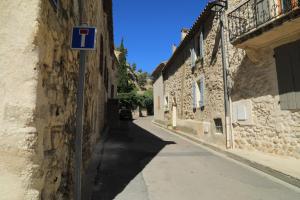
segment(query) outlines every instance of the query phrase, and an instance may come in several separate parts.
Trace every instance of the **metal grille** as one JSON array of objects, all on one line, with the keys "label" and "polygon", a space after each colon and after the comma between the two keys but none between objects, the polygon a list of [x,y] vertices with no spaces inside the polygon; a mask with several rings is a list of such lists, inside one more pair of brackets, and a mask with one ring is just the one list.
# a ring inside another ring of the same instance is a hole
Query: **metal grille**
[{"label": "metal grille", "polygon": [[244,3],[228,14],[228,20],[229,36],[231,41],[235,40],[238,37],[250,31],[259,27],[273,19],[285,14],[291,11],[296,8],[299,8],[300,0],[249,0]]}]

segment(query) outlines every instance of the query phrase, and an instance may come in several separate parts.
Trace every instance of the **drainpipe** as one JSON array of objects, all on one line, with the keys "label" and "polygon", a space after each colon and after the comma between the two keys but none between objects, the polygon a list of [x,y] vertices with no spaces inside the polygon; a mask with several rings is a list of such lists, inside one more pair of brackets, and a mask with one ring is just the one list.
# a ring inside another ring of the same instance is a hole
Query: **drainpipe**
[{"label": "drainpipe", "polygon": [[224,98],[225,118],[225,126],[226,142],[226,146],[229,150],[229,148],[233,148],[233,138],[231,126],[231,116],[230,99],[228,89],[228,82],[227,78],[228,74],[228,66],[226,46],[225,41],[226,43],[224,31],[225,17],[225,10],[222,9],[221,14],[220,24],[221,30],[221,43],[222,57],[223,73],[224,93]]}]

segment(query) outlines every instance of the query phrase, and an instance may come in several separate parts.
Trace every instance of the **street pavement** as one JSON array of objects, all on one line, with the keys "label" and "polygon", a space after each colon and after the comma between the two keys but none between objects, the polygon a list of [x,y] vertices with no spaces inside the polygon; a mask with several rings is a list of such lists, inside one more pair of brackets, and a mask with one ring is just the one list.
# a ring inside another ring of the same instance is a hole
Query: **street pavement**
[{"label": "street pavement", "polygon": [[152,117],[146,117],[130,122],[124,121],[112,129],[110,136],[105,143],[102,153],[101,161],[98,165],[96,178],[94,184],[92,196],[92,200],[110,200],[114,199],[119,200],[300,200],[300,189],[283,182],[256,170],[232,160],[224,156],[204,147],[180,137],[151,123]]}]

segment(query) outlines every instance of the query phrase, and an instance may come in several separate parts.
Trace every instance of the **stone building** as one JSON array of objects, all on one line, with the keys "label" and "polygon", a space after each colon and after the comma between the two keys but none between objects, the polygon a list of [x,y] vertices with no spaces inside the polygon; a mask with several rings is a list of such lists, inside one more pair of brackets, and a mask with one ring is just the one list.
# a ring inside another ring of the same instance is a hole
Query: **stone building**
[{"label": "stone building", "polygon": [[231,97],[233,104],[233,130],[236,146],[241,148],[254,149],[265,152],[296,157],[300,159],[300,53],[300,5],[299,1],[288,0],[284,1],[275,1],[265,0],[256,2],[249,0],[245,1],[231,1],[227,15],[229,35],[229,40],[231,44],[229,53],[230,73],[232,81]]},{"label": "stone building", "polygon": [[[220,17],[211,9],[214,2],[208,3],[206,7],[188,33],[183,39],[163,69],[156,68],[162,73],[164,89],[163,93],[168,110],[165,110],[164,118],[162,123],[192,134],[207,142],[225,147],[226,140],[233,139],[235,147],[263,152],[290,156],[300,158],[300,143],[299,80],[300,75],[299,68],[300,59],[299,6],[296,1],[277,1],[270,4],[270,0],[264,0],[256,3],[252,0],[239,1],[229,0],[229,6],[225,19],[225,33],[227,60],[229,67],[228,77],[229,81],[230,107],[231,124],[229,133],[225,136],[224,105],[224,90],[220,40]],[[154,98],[157,98],[156,93],[154,90]]]},{"label": "stone building", "polygon": [[[74,162],[75,115],[76,111],[76,91],[78,80],[79,52],[70,49],[71,32],[72,27],[79,24],[79,13],[78,0],[30,0],[26,1],[18,0],[0,0],[0,37],[1,41],[0,48],[0,95],[0,169],[1,199],[72,199]],[[116,96],[116,61],[114,53],[112,11],[112,0],[86,0],[84,16],[86,23],[97,27],[96,50],[87,53],[86,64],[85,109],[84,115],[83,156],[83,170],[87,166],[93,147],[101,137],[101,133],[106,126],[107,100]]]},{"label": "stone building", "polygon": [[[182,29],[181,36],[181,43],[176,49],[171,57],[162,70],[160,70],[163,78],[164,105],[164,118],[166,125],[175,126],[177,129],[191,133],[206,141],[224,145],[226,141],[224,130],[224,102],[222,61],[221,57],[220,44],[219,25],[217,16],[211,11],[212,3],[209,3],[199,17],[190,30]],[[154,86],[154,98],[157,99],[156,90]],[[159,71],[158,67],[155,71]],[[161,79],[157,79],[156,83]]]},{"label": "stone building", "polygon": [[164,105],[165,98],[164,93],[163,81],[162,70],[165,66],[165,63],[160,63],[162,64],[159,64],[152,74],[153,80],[153,96],[155,97],[153,100],[154,119],[159,122],[162,123],[164,122],[164,113],[166,108]]}]

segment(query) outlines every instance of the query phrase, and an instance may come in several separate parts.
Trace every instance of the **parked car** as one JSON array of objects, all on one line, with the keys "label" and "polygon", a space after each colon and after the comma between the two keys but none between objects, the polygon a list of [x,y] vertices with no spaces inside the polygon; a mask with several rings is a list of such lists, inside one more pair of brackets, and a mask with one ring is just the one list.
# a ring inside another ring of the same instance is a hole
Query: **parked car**
[{"label": "parked car", "polygon": [[132,120],[133,116],[132,118],[132,113],[130,109],[125,108],[121,108],[123,109],[120,109],[119,114],[120,119],[123,120]]}]

